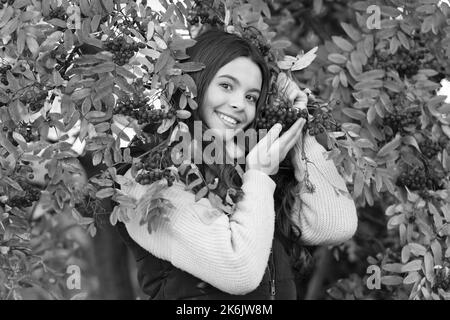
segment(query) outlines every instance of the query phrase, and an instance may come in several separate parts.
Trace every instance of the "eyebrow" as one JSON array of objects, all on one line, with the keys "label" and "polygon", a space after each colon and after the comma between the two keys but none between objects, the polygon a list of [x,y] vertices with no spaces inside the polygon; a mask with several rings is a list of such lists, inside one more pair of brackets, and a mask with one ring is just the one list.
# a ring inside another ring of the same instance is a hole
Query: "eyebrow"
[{"label": "eyebrow", "polygon": [[[239,80],[236,78],[230,75],[226,74],[222,75],[220,75],[219,78],[224,77],[224,78],[228,78],[235,82],[236,83],[240,84]],[[254,91],[260,93],[260,90],[256,88],[253,88],[248,91]]]}]

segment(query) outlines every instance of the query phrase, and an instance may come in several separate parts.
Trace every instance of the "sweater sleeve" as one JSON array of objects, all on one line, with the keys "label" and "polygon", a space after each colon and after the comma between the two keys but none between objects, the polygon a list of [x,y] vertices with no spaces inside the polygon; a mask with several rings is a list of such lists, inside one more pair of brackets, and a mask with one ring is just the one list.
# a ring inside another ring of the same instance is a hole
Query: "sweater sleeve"
[{"label": "sweater sleeve", "polygon": [[297,163],[295,176],[300,178],[301,174],[298,172],[298,168],[303,168],[307,165],[309,175],[309,179],[315,187],[314,193],[302,192],[294,205],[293,218],[296,223],[299,227],[302,233],[301,239],[304,244],[311,245],[323,245],[336,244],[350,239],[356,231],[357,225],[357,216],[355,204],[353,199],[335,191],[335,187],[348,192],[344,180],[339,174],[332,160],[326,160],[324,156],[325,149],[317,141],[313,136],[306,134],[303,139],[305,154],[308,160],[314,164],[306,163],[301,154],[302,146],[301,139],[294,147],[294,156]]},{"label": "sweater sleeve", "polygon": [[[244,198],[237,203],[235,212],[231,215],[227,215],[220,210],[212,206],[208,199],[204,198],[196,202],[194,193],[185,190],[185,185],[177,182],[171,187],[164,190],[164,198],[169,199],[175,208],[170,210],[169,219],[158,219],[153,231],[149,234],[146,224],[140,226],[139,221],[143,213],[136,210],[131,213],[130,221],[125,224],[128,232],[134,241],[158,258],[169,261],[175,266],[189,273],[223,291],[232,294],[245,294],[254,290],[259,284],[264,274],[271,248],[274,230],[274,204],[273,195],[275,188],[275,184],[269,176],[257,170],[248,170],[243,177]],[[139,199],[151,196],[147,191],[149,187],[136,184],[125,188],[124,192]]]}]

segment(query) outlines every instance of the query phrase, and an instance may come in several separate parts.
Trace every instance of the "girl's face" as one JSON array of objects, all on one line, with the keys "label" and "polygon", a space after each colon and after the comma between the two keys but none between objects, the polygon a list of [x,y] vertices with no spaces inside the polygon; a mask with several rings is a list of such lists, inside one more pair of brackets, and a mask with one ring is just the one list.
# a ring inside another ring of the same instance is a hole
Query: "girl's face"
[{"label": "girl's face", "polygon": [[238,57],[219,69],[206,90],[203,102],[199,109],[200,117],[207,125],[211,129],[215,130],[217,134],[227,141],[231,139],[240,131],[245,129],[255,118],[256,108],[262,85],[262,74],[259,67],[247,57]]}]

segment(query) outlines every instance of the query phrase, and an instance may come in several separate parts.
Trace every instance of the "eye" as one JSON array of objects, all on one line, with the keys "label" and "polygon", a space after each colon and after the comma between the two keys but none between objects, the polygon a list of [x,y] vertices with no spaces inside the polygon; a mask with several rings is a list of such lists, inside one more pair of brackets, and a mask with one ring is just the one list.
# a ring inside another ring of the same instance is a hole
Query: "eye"
[{"label": "eye", "polygon": [[247,98],[251,103],[256,103],[258,99],[258,97],[252,95],[248,95]]},{"label": "eye", "polygon": [[230,84],[226,83],[220,83],[219,86],[220,86],[227,90],[231,90],[232,88],[232,86]]}]

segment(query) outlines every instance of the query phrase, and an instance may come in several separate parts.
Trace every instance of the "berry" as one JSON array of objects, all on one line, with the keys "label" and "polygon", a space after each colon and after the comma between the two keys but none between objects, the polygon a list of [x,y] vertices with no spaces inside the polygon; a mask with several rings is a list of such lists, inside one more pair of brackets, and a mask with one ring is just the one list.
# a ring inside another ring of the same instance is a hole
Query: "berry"
[{"label": "berry", "polygon": [[441,181],[443,176],[433,170],[426,170],[423,168],[406,168],[400,175],[397,179],[396,184],[401,187],[406,187],[410,190],[424,191],[429,190],[434,190],[439,189],[442,185]]},{"label": "berry", "polygon": [[116,64],[121,66],[127,63],[134,55],[139,49],[139,45],[134,43],[133,44],[127,43],[124,37],[118,37],[114,39],[106,41],[104,44],[105,48],[113,54],[113,60]]},{"label": "berry", "polygon": [[424,155],[429,159],[430,159],[436,156],[443,149],[439,142],[435,142],[430,139],[423,140],[425,141],[419,143],[420,150],[421,150],[423,155]]},{"label": "berry", "polygon": [[67,18],[66,10],[62,7],[58,7],[54,9],[49,13],[48,19],[55,19],[66,20]]},{"label": "berry", "polygon": [[[275,84],[272,84],[272,89],[267,103],[260,111],[256,119],[256,129],[270,129],[274,124],[278,123],[282,124],[282,132],[286,130],[300,118],[304,118],[307,121],[303,128],[304,132],[308,131],[310,135],[315,135],[329,131],[339,131],[341,128],[340,124],[335,121],[330,113],[323,105],[320,101],[311,94],[308,99],[307,109],[301,110],[294,108],[291,104],[282,94],[278,93]],[[308,110],[312,110],[312,117],[309,113]]]},{"label": "berry", "polygon": [[390,135],[394,136],[398,131],[403,136],[409,133],[411,129],[415,130],[420,128],[421,123],[420,119],[421,113],[420,111],[411,111],[397,110],[393,113],[389,114],[384,117],[383,122],[384,125],[389,127],[393,131]]},{"label": "berry", "polygon": [[[31,124],[27,124],[23,122],[22,122],[13,130],[23,136],[26,142],[32,142],[36,141],[40,139],[39,134],[36,128],[34,128]],[[11,133],[10,138],[9,136],[10,140],[13,144],[16,144],[15,140],[12,137],[12,132],[9,133]]]},{"label": "berry", "polygon": [[114,114],[121,114],[132,117],[138,120],[138,124],[156,124],[161,123],[165,119],[170,119],[176,116],[176,111],[173,109],[166,111],[160,109],[156,109],[152,106],[147,105],[148,99],[149,98],[145,97],[136,95],[131,99],[127,96],[119,99],[114,110]]},{"label": "berry", "polygon": [[18,182],[22,189],[24,190],[21,195],[15,195],[9,199],[8,198],[7,204],[12,207],[15,207],[24,208],[32,206],[33,202],[38,201],[40,198],[40,191],[36,188],[29,184],[23,180],[19,180]]}]

